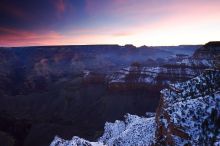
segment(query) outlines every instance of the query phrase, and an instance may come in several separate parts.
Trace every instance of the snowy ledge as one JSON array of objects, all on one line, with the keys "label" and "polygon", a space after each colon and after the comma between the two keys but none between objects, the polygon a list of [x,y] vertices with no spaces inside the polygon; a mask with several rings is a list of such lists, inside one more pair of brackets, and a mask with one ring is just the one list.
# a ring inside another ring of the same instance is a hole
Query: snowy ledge
[{"label": "snowy ledge", "polygon": [[125,121],[121,121],[117,120],[113,123],[106,122],[103,136],[99,138],[97,142],[92,142],[85,140],[85,139],[74,136],[71,140],[66,140],[62,139],[57,136],[54,139],[50,146],[114,146],[112,145],[122,146],[126,145],[127,146],[134,146],[132,145],[141,146],[146,146],[150,145],[154,143],[156,126],[154,117],[149,117],[149,113],[146,115],[150,118],[144,117],[140,117],[135,115],[131,115],[129,114],[125,115]]}]

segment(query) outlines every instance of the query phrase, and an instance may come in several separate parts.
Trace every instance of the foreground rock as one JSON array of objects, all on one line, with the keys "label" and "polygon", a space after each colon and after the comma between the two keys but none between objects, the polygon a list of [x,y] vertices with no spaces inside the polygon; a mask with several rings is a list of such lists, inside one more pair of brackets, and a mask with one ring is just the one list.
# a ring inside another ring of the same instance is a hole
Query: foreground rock
[{"label": "foreground rock", "polygon": [[53,141],[50,145],[51,146],[104,146],[104,144],[99,142],[90,142],[81,138],[75,136],[71,139],[73,140],[68,141],[60,138],[59,137],[55,137]]},{"label": "foreground rock", "polygon": [[220,115],[220,72],[212,70],[206,70],[203,74],[186,82],[170,85],[170,87],[161,91],[161,96],[160,103],[157,110],[156,119],[157,130],[156,131],[156,144],[159,145],[213,145],[219,141]]},{"label": "foreground rock", "polygon": [[56,137],[50,146],[73,146],[71,145],[78,146],[101,146],[105,145],[112,146],[118,145],[116,146],[125,146],[123,145],[130,146],[134,146],[132,145],[141,146],[147,146],[152,144],[154,140],[155,126],[156,128],[155,122],[155,118],[153,117],[145,118],[147,117],[140,117],[133,115],[127,114],[125,117],[125,121],[121,121],[117,120],[113,123],[106,122],[105,126],[105,130],[103,136],[99,138],[98,142],[90,142],[85,140],[78,137],[73,137],[71,141],[66,141],[60,138]]}]

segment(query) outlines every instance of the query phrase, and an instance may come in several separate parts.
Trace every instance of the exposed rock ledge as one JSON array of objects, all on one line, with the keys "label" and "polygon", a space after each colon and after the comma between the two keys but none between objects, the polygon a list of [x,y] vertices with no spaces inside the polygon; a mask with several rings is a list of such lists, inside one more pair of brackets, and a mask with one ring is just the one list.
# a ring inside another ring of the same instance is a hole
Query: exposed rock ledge
[{"label": "exposed rock ledge", "polygon": [[50,146],[104,146],[106,145],[111,146],[115,145],[120,146],[128,145],[130,146],[134,145],[139,146],[146,146],[151,145],[154,140],[155,132],[155,126],[156,128],[155,122],[155,118],[153,117],[149,117],[149,113],[147,117],[140,117],[133,115],[127,114],[125,117],[125,121],[121,121],[117,120],[113,123],[111,123],[107,122],[105,125],[104,132],[103,136],[99,138],[98,142],[90,142],[81,138],[73,136],[72,140],[64,140],[56,136]]}]

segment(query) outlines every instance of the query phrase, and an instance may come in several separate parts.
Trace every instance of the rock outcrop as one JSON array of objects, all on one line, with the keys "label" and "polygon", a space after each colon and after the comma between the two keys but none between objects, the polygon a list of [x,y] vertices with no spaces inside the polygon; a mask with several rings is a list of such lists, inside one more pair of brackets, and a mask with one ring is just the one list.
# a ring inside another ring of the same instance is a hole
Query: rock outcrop
[{"label": "rock outcrop", "polygon": [[206,44],[198,49],[197,49],[193,55],[194,58],[201,60],[206,60],[206,62],[210,62],[208,63],[212,64],[216,65],[214,66],[220,68],[220,42],[218,41],[216,42],[210,42]]},{"label": "rock outcrop", "polygon": [[80,138],[76,136],[75,136],[69,141],[62,139],[56,136],[53,141],[50,145],[51,146],[106,146],[102,143],[98,142],[90,142],[81,138]]},{"label": "rock outcrop", "polygon": [[[104,133],[102,137],[100,137],[97,143],[99,144],[111,146],[115,145],[120,146],[124,145],[129,146],[136,145],[140,146],[161,145],[169,145],[173,146],[180,145],[218,145],[220,140],[220,124],[220,71],[217,70],[207,69],[199,76],[185,82],[174,84],[170,84],[169,88],[161,90],[161,99],[155,117],[149,117],[147,118],[130,115],[129,114],[125,116],[125,122],[116,120],[115,123],[105,123]],[[83,146],[87,144],[91,145],[96,144],[75,137],[70,141],[65,141],[56,137],[51,146],[57,145],[62,146],[69,146],[70,144],[80,142]]]},{"label": "rock outcrop", "polygon": [[161,91],[161,97],[159,105],[157,110],[156,117],[156,123],[157,127],[156,134],[156,144],[160,145],[213,145],[219,139],[217,139],[219,132],[216,132],[220,129],[218,122],[220,122],[220,115],[219,117],[220,109],[220,72],[213,70],[206,70],[203,74],[186,82],[175,84],[171,84],[169,88]]},{"label": "rock outcrop", "polygon": [[152,144],[154,140],[154,136],[156,126],[155,123],[155,118],[148,115],[146,116],[148,117],[140,117],[133,115],[127,114],[125,117],[125,121],[121,121],[117,120],[113,123],[111,123],[107,122],[105,125],[104,132],[103,136],[99,138],[98,142],[90,142],[85,140],[78,137],[73,137],[72,140],[64,140],[56,136],[50,146],[73,146],[103,146],[133,146],[133,145],[140,146],[147,146]]},{"label": "rock outcrop", "polygon": [[103,136],[99,138],[99,142],[100,141],[107,145],[111,146],[115,145],[120,146],[129,145],[146,146],[152,144],[153,140],[154,140],[155,126],[155,118],[153,117],[147,117],[149,118],[144,117],[140,117],[133,115],[127,114],[125,117],[125,122],[123,121],[115,121],[115,123],[108,123],[108,121],[105,125],[104,132]]},{"label": "rock outcrop", "polygon": [[220,54],[220,41],[216,42],[210,42],[206,44],[203,46],[202,46],[198,49],[197,49],[193,55],[194,58],[205,59],[214,59],[215,57],[216,56]]}]

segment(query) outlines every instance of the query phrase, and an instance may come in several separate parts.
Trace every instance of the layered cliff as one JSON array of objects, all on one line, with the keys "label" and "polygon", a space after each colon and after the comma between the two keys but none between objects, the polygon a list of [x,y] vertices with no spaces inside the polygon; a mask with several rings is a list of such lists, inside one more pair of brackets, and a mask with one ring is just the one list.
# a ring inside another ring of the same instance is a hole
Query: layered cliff
[{"label": "layered cliff", "polygon": [[147,62],[148,59],[153,58],[157,59],[167,57],[176,54],[172,52],[181,52],[180,49],[187,49],[186,54],[191,54],[198,46],[184,46],[183,48],[179,46],[161,47],[149,47],[147,46],[137,47],[130,45],[121,46],[117,45],[84,45],[80,46],[48,46],[28,47],[6,48],[0,48],[0,92],[4,95],[20,95],[29,94],[35,92],[42,92],[47,91],[48,87],[55,82],[63,78],[67,78],[71,77],[75,75],[83,74],[83,70],[94,71],[100,73],[106,73],[116,71],[121,68],[130,64],[135,61],[142,62],[140,63]]},{"label": "layered cliff", "polygon": [[[116,145],[116,146],[125,145],[129,146],[136,145],[144,146],[157,145],[196,145],[218,145],[220,141],[220,124],[220,70],[207,69],[200,75],[192,79],[185,82],[173,84],[169,84],[169,88],[162,90],[160,102],[155,117],[146,118],[142,117],[134,116],[128,114],[125,119],[125,122],[121,121],[115,121],[115,123],[105,123],[105,130],[103,136],[99,138],[98,143],[111,146]],[[50,146],[59,145],[59,140],[58,142],[56,137]],[[67,143],[75,143],[76,138],[73,138],[73,140],[68,142],[61,140]],[[89,143],[92,145],[95,143]]]},{"label": "layered cliff", "polygon": [[171,82],[182,82],[190,79],[202,73],[204,69],[208,68],[212,68],[219,65],[220,59],[219,57],[220,53],[220,42],[210,42],[202,46],[201,46],[191,55],[182,54],[178,54],[178,53],[171,57],[165,58],[161,60],[160,59],[156,60],[149,60],[143,64],[138,62],[134,62],[128,67],[123,68],[120,70],[108,76],[107,79],[110,88],[121,88],[122,89],[127,87],[129,89],[141,86],[146,86],[160,84],[164,85]]},{"label": "layered cliff", "polygon": [[128,85],[129,84],[138,84],[151,85],[160,84],[158,83],[164,84],[168,83],[172,81],[180,81],[186,79],[195,77],[198,73],[200,71],[196,71],[195,68],[190,67],[181,65],[165,65],[161,67],[144,67],[132,65],[132,66],[125,68],[122,69],[116,73],[110,76],[109,75],[108,81],[109,79],[109,86],[114,86],[114,84],[122,84],[124,83]]},{"label": "layered cliff", "polygon": [[219,128],[220,116],[219,118],[220,108],[219,104],[220,98],[220,72],[212,70],[206,70],[203,74],[186,82],[175,84],[171,84],[168,89],[161,90],[161,97],[156,116],[156,123],[157,127],[156,134],[156,144],[160,145],[212,145],[218,141]]},{"label": "layered cliff", "polygon": [[107,75],[107,80],[109,88],[112,89],[117,89],[121,90],[125,89],[127,90],[134,89],[142,87],[157,86],[166,87],[167,84],[177,82],[182,82],[192,78],[202,73],[205,68],[209,68],[214,66],[213,65],[212,63],[202,59],[195,59],[191,57],[182,58],[180,59],[176,57],[171,61],[166,61],[164,65],[156,66],[145,66],[141,65],[138,63],[134,63],[130,66],[126,68],[124,68],[108,76]]}]

